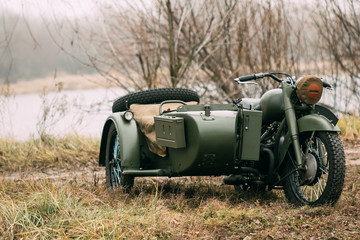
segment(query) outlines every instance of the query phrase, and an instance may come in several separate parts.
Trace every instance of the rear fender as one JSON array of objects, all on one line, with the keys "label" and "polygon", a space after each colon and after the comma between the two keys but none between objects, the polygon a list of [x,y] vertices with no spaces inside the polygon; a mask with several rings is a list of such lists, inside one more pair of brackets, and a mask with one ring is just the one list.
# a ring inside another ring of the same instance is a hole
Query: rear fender
[{"label": "rear fender", "polygon": [[122,166],[123,170],[134,169],[139,169],[140,165],[140,149],[139,132],[136,123],[134,119],[128,121],[123,118],[124,112],[118,112],[110,115],[107,119],[104,125],[102,135],[100,146],[99,162],[99,166],[105,166],[106,151],[106,147],[109,131],[110,125],[114,124],[118,133],[119,137],[120,153]]},{"label": "rear fender", "polygon": [[[332,122],[325,117],[321,115],[317,114],[312,114],[301,117],[297,120],[298,130],[299,130],[299,134],[303,132],[322,131],[326,131],[339,132],[340,130],[338,126],[332,124]],[[286,132],[286,134],[279,138],[278,147],[277,146],[278,151],[278,155],[277,155],[279,163],[281,163],[284,159],[287,152],[292,142],[291,140],[291,136],[290,132]],[[283,132],[281,128],[280,131],[282,131]]]}]

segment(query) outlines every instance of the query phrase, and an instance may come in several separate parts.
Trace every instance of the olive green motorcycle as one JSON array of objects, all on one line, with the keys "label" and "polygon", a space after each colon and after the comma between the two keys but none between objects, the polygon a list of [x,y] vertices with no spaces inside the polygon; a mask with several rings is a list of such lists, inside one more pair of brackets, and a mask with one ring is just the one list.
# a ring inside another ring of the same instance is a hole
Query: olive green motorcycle
[{"label": "olive green motorcycle", "polygon": [[239,83],[265,78],[270,78],[278,82],[281,87],[267,91],[260,99],[243,98],[235,100],[230,104],[199,104],[199,97],[193,90],[176,88],[163,88],[137,92],[121,97],[114,102],[111,114],[106,121],[103,130],[100,149],[99,164],[106,167],[106,183],[109,188],[123,187],[127,191],[133,186],[135,177],[156,176],[176,177],[185,176],[224,176],[224,184],[234,185],[237,191],[262,191],[276,189],[283,189],[286,197],[290,203],[300,206],[305,205],[315,206],[336,203],[340,196],[343,188],[345,175],[345,157],[342,143],[338,134],[340,130],[337,125],[338,118],[332,111],[318,104],[324,89],[331,89],[331,85],[314,76],[306,76],[296,80],[284,73],[259,73],[234,79]]}]

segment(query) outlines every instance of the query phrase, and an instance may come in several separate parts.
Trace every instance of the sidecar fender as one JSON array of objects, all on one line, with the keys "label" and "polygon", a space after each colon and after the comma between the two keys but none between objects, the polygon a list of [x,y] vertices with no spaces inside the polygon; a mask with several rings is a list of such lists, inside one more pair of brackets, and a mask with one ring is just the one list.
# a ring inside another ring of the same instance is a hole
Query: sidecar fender
[{"label": "sidecar fender", "polygon": [[[339,132],[340,130],[338,126],[337,125],[333,125],[330,120],[323,116],[318,114],[312,114],[301,117],[297,120],[298,130],[299,130],[299,134],[303,132],[320,131],[328,131]],[[288,132],[287,132],[284,137],[282,141],[279,141],[278,146],[278,159],[280,163],[283,161],[288,149],[292,142],[290,133]]]},{"label": "sidecar fender", "polygon": [[105,166],[106,151],[106,147],[109,131],[110,125],[114,124],[118,133],[119,137],[120,153],[122,164],[123,169],[139,169],[140,163],[140,146],[139,133],[137,125],[134,119],[128,121],[123,118],[124,112],[111,114],[107,119],[104,125],[102,135],[100,146],[99,162],[99,166]]}]

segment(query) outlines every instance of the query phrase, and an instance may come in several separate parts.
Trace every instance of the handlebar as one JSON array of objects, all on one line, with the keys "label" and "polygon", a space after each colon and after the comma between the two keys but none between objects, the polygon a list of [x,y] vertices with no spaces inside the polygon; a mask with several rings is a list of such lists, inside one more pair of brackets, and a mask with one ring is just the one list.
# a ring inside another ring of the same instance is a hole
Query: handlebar
[{"label": "handlebar", "polygon": [[241,83],[253,80],[260,79],[266,77],[270,77],[279,82],[280,82],[284,81],[275,76],[275,75],[279,75],[277,74],[288,76],[286,77],[290,78],[291,82],[294,83],[294,81],[291,76],[285,73],[258,73],[256,74],[248,75],[236,78],[237,79],[233,79],[238,83]]},{"label": "handlebar", "polygon": [[265,73],[259,73],[257,74],[248,75],[240,77],[239,77],[234,80],[237,82],[243,82],[259,79],[265,77],[264,74]]},{"label": "handlebar", "polygon": [[[285,73],[281,73],[280,72],[276,73],[260,73],[249,75],[242,76],[234,79],[234,81],[238,83],[242,83],[253,80],[260,79],[266,77],[270,77],[280,83],[284,81],[286,81],[290,84],[294,85],[295,83],[294,79],[289,75]],[[322,80],[324,88],[331,89],[332,89],[332,85]],[[276,75],[284,75],[289,79],[287,80],[283,80],[275,76]]]},{"label": "handlebar", "polygon": [[323,87],[331,90],[333,89],[332,85],[324,81],[322,81],[323,83]]}]

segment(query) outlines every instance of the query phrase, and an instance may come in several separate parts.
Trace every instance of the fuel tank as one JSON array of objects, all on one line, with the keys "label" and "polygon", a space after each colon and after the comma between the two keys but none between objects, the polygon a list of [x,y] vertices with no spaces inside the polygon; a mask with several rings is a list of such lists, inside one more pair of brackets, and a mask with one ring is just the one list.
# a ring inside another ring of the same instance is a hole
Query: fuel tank
[{"label": "fuel tank", "polygon": [[175,148],[169,147],[167,157],[171,163],[171,171],[174,176],[183,176],[220,175],[229,174],[234,171],[234,161],[236,156],[237,130],[238,113],[237,109],[230,105],[222,105],[219,110],[215,105],[209,105],[210,110],[207,115],[204,111],[199,111],[203,106],[188,106],[185,111],[172,112],[165,115],[184,119],[184,128],[186,147]]},{"label": "fuel tank", "polygon": [[284,117],[284,109],[283,98],[283,94],[281,89],[274,89],[267,91],[261,98],[260,102],[260,106],[263,113],[262,118],[263,124],[267,124],[271,123],[275,121],[281,121]]}]

